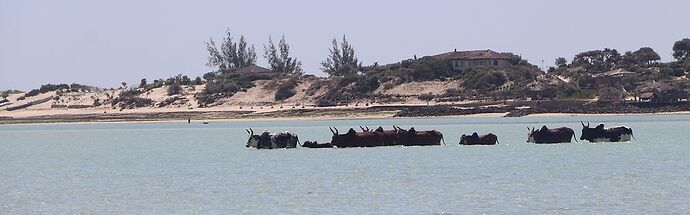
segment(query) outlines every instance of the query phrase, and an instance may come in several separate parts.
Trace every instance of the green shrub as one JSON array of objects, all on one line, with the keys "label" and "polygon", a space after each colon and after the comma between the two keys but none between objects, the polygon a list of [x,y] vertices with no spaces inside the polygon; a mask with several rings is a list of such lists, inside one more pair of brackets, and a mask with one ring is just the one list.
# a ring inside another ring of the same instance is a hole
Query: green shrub
[{"label": "green shrub", "polygon": [[375,90],[380,86],[380,84],[377,77],[372,77],[360,76],[355,82],[353,89],[352,89],[354,94],[355,93],[361,95],[366,94]]},{"label": "green shrub", "polygon": [[471,89],[485,91],[490,91],[504,84],[508,81],[508,77],[502,72],[495,71],[484,68],[472,68],[465,71],[464,76],[463,86],[468,89]]},{"label": "green shrub", "polygon": [[298,83],[297,79],[293,78],[291,78],[278,85],[274,98],[277,101],[281,101],[289,98],[295,95],[296,93],[294,89],[299,83]]},{"label": "green shrub", "polygon": [[182,88],[179,82],[175,81],[168,87],[167,92],[167,94],[170,96],[180,94],[183,89]]}]

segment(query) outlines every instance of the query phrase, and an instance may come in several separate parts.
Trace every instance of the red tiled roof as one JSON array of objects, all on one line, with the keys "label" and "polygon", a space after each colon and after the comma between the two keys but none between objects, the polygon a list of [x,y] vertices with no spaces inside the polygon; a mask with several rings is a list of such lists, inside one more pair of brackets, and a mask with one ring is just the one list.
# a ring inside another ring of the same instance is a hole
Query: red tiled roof
[{"label": "red tiled roof", "polygon": [[506,55],[487,49],[487,50],[464,51],[454,51],[437,55],[433,56],[444,60],[465,59],[469,60],[476,59],[510,59],[510,57]]}]

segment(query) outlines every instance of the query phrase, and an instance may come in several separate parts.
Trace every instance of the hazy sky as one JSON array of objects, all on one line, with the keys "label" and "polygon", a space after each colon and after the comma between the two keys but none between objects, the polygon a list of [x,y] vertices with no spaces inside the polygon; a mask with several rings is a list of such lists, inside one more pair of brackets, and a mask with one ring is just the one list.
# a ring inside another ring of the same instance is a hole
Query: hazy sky
[{"label": "hazy sky", "polygon": [[690,35],[690,23],[687,15],[690,1],[680,0],[636,1],[632,0],[607,1],[599,0],[558,1],[554,0],[454,1],[384,1],[362,0],[336,1],[323,0],[313,1],[134,1],[127,0],[109,1],[76,0],[46,1],[22,0],[0,0],[0,89],[32,89],[46,83],[80,83],[104,87],[118,86],[120,82],[137,83],[142,78],[153,79],[181,74],[195,77],[211,70],[205,66],[207,58],[204,42],[212,36],[218,40],[229,26],[235,36],[245,35],[256,47],[260,65],[267,65],[263,55],[263,45],[271,34],[275,37],[285,34],[293,55],[301,60],[306,73],[321,74],[319,63],[327,56],[331,40],[346,34],[361,61],[366,65],[375,62],[390,63],[417,56],[431,55],[454,50],[488,49],[513,52],[540,66],[551,66],[556,57],[563,56],[570,60],[578,52],[608,47],[618,49],[621,53],[645,46],[653,47],[661,56],[663,61],[670,61],[672,43]]}]

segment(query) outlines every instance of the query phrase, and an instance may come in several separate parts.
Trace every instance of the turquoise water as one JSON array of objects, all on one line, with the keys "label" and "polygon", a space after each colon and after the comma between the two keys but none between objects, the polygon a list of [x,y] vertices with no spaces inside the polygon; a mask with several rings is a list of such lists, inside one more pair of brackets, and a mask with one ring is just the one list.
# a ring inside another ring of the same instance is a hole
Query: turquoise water
[{"label": "turquoise water", "polygon": [[[280,214],[392,214],[475,213],[590,214],[654,214],[687,213],[690,209],[690,116],[577,116],[573,117],[478,118],[456,118],[316,121],[238,122],[212,122],[207,125],[187,123],[11,125],[0,126],[0,214]],[[387,129],[394,124],[406,128],[413,124],[416,129],[438,129],[445,135],[446,146],[426,147],[384,147],[378,148],[259,150],[244,148],[247,136],[245,129],[280,131],[289,130],[298,133],[301,140],[331,141],[328,126],[337,126],[342,133],[350,127],[385,125]],[[535,145],[525,143],[528,126],[570,126],[580,135],[580,120],[633,127],[637,141],[622,143]],[[474,131],[496,133],[502,145],[492,146],[457,146],[460,134]]]}]

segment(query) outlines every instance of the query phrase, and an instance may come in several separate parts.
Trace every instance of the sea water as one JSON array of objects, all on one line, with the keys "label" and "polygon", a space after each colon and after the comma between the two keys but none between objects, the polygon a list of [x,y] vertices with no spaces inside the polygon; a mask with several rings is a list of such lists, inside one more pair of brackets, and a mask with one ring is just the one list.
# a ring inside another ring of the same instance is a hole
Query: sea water
[{"label": "sea water", "polygon": [[[492,118],[471,117],[357,120],[307,120],[212,122],[205,125],[200,122],[49,124],[32,125],[0,125],[0,214],[441,214],[509,213],[514,214],[654,214],[687,213],[690,209],[690,116],[683,115],[653,116],[587,116]],[[245,129],[295,132],[303,143],[307,140],[330,141],[330,126],[337,127],[341,133],[359,125],[373,128],[380,125],[389,130],[393,125],[420,130],[435,129],[444,133],[445,146],[326,149],[293,149],[259,150],[245,148],[247,136]],[[540,145],[526,143],[527,127],[566,126],[574,129],[578,138],[581,133],[580,121],[632,127],[636,139],[629,143],[580,143]],[[459,146],[460,134],[494,132],[499,138],[500,146]]]}]

